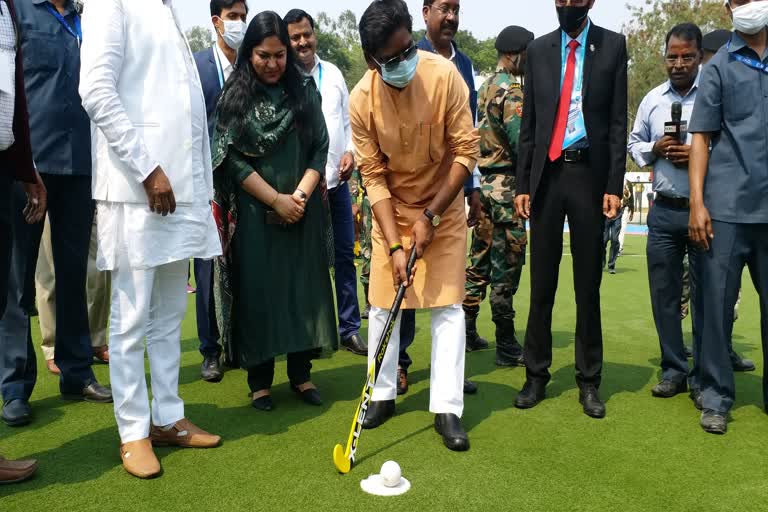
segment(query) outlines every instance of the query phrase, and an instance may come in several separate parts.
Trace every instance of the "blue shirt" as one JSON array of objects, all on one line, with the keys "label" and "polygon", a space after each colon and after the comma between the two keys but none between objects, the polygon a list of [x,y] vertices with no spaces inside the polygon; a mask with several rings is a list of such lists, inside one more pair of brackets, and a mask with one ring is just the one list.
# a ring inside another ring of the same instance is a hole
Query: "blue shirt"
[{"label": "blue shirt", "polygon": [[[586,43],[591,24],[591,20],[588,19],[586,27],[575,40],[579,43],[575,53],[576,61],[574,77],[574,82],[571,99],[571,108],[573,108],[575,103],[578,107],[578,111],[576,125],[583,128],[583,137],[574,141],[570,139],[567,133],[563,143],[563,149],[572,148],[584,148],[589,146],[586,136],[586,129],[583,114],[582,94],[584,73],[584,64],[586,53]],[[569,43],[575,39],[563,31],[561,31],[561,90],[564,79],[567,65],[567,59],[570,52]]]},{"label": "blue shirt", "polygon": [[[63,175],[91,175],[91,143],[90,120],[82,106],[78,90],[80,70],[80,50],[78,41],[49,10],[47,0],[29,0],[16,3],[23,57],[25,89],[28,102],[30,132],[34,160],[40,173]],[[63,17],[74,32],[76,14],[73,2],[69,0]]]},{"label": "blue shirt", "polygon": [[721,48],[703,69],[702,75],[689,129],[690,133],[712,133],[712,146],[704,188],[704,202],[712,218],[721,222],[742,223],[768,223],[768,74],[748,66],[732,56],[737,53],[764,63],[768,62],[768,50],[760,57],[750,48],[738,34],[733,33],[730,46]]},{"label": "blue shirt", "polygon": [[[682,106],[682,121],[689,121],[694,107],[701,71],[691,89],[683,98],[675,89],[669,80],[652,90],[646,95],[639,106],[633,129],[629,138],[628,153],[638,166],[643,167],[653,165],[653,190],[666,196],[678,198],[689,198],[689,180],[687,167],[680,168],[671,163],[668,159],[657,157],[653,152],[653,148],[656,142],[664,136],[664,123],[671,121],[671,107],[674,102],[680,102]],[[690,144],[691,137],[689,132],[686,143]]]}]

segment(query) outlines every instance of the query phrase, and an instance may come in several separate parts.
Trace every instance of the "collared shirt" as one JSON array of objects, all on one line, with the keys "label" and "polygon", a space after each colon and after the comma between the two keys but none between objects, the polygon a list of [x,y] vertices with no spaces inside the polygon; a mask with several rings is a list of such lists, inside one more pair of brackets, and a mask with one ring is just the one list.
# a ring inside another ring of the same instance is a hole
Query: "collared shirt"
[{"label": "collared shirt", "polygon": [[46,0],[31,0],[16,3],[22,45],[25,89],[28,103],[30,134],[35,162],[40,173],[63,175],[91,175],[91,135],[89,118],[82,106],[78,90],[80,70],[80,41],[72,34],[77,32],[77,9],[71,0],[67,2],[63,17],[69,28],[68,30],[49,9],[53,6]]},{"label": "collared shirt", "polygon": [[[653,188],[655,192],[671,197],[680,198],[689,198],[689,190],[688,171],[687,167],[677,167],[665,158],[658,158],[653,152],[653,148],[656,142],[664,137],[664,129],[665,123],[671,121],[671,107],[673,103],[678,102],[682,103],[682,121],[690,121],[698,89],[701,72],[699,72],[692,88],[684,97],[677,92],[669,80],[649,92],[640,104],[634,126],[629,138],[628,149],[629,154],[638,166],[643,167],[653,165]],[[686,143],[690,145],[691,137],[689,132]]]},{"label": "collared shirt", "polygon": [[14,143],[13,122],[15,109],[16,63],[16,30],[11,16],[10,9],[5,0],[0,0],[0,151],[8,148]]},{"label": "collared shirt", "polygon": [[[563,149],[572,148],[581,148],[589,146],[586,136],[586,131],[583,113],[583,98],[582,94],[584,74],[584,64],[586,53],[586,43],[589,31],[591,27],[591,20],[588,19],[586,27],[575,40],[578,44],[575,54],[576,60],[575,66],[574,81],[571,98],[571,103],[569,109],[569,117],[568,128],[563,144]],[[569,45],[574,39],[565,32],[561,30],[561,89],[564,81],[567,64],[567,60],[570,50]],[[576,138],[567,134],[571,131],[572,126],[576,128],[579,134],[584,133],[582,137]],[[572,119],[573,115],[570,113],[576,111],[576,118]]]},{"label": "collared shirt", "polygon": [[329,149],[325,172],[328,189],[333,189],[339,186],[339,165],[344,154],[354,150],[352,143],[352,134],[349,115],[349,93],[342,73],[336,66],[329,62],[322,60],[315,54],[315,66],[307,75],[313,78],[322,98],[322,108],[329,136]]},{"label": "collared shirt", "polygon": [[217,61],[217,65],[222,73],[223,77],[223,81],[226,82],[233,71],[234,67],[220,47],[218,43],[215,43],[214,46],[215,57]]},{"label": "collared shirt", "polygon": [[704,188],[704,202],[714,220],[736,223],[768,223],[768,73],[748,66],[733,57],[736,53],[768,64],[768,50],[761,56],[757,55],[738,34],[733,33],[729,47],[722,47],[704,68],[689,128],[690,133],[712,133],[712,146]]}]

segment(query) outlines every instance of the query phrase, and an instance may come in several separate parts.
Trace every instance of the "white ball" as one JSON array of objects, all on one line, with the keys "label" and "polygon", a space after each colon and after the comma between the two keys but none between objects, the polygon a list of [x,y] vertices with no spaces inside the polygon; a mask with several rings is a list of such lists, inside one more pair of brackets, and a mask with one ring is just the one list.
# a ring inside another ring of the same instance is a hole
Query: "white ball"
[{"label": "white ball", "polygon": [[400,483],[402,474],[400,466],[394,461],[387,461],[382,466],[380,472],[381,480],[386,487],[395,487]]}]

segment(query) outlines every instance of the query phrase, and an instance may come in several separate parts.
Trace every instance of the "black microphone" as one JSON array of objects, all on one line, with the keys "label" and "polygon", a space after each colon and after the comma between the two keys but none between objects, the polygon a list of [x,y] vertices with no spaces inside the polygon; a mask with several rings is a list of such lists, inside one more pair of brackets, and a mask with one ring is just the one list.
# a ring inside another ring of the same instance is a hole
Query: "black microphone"
[{"label": "black microphone", "polygon": [[684,144],[687,138],[687,122],[682,121],[682,104],[676,101],[671,106],[671,114],[672,122],[665,122],[664,134],[675,138],[682,144]]}]

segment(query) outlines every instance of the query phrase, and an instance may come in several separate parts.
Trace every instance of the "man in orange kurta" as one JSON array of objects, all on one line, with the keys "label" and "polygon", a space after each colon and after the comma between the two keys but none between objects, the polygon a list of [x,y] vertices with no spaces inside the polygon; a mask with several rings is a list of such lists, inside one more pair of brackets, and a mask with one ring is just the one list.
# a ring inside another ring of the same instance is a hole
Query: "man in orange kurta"
[{"label": "man in orange kurta", "polygon": [[[406,280],[410,286],[402,307],[406,309],[430,309],[432,313],[432,348],[430,394],[430,411],[436,414],[435,427],[448,448],[459,451],[469,449],[469,442],[462,426],[465,328],[462,304],[464,293],[467,227],[461,191],[479,153],[479,141],[467,103],[469,91],[454,65],[441,57],[417,50],[411,34],[413,23],[403,0],[377,0],[367,9],[360,22],[361,41],[370,69],[352,92],[350,100],[350,116],[358,163],[374,213],[373,242],[369,298],[372,308],[369,319],[369,365],[372,360],[398,286]],[[398,317],[363,426],[374,429],[394,414],[400,321]],[[415,247],[420,258],[414,277],[405,275],[407,251]]]}]

